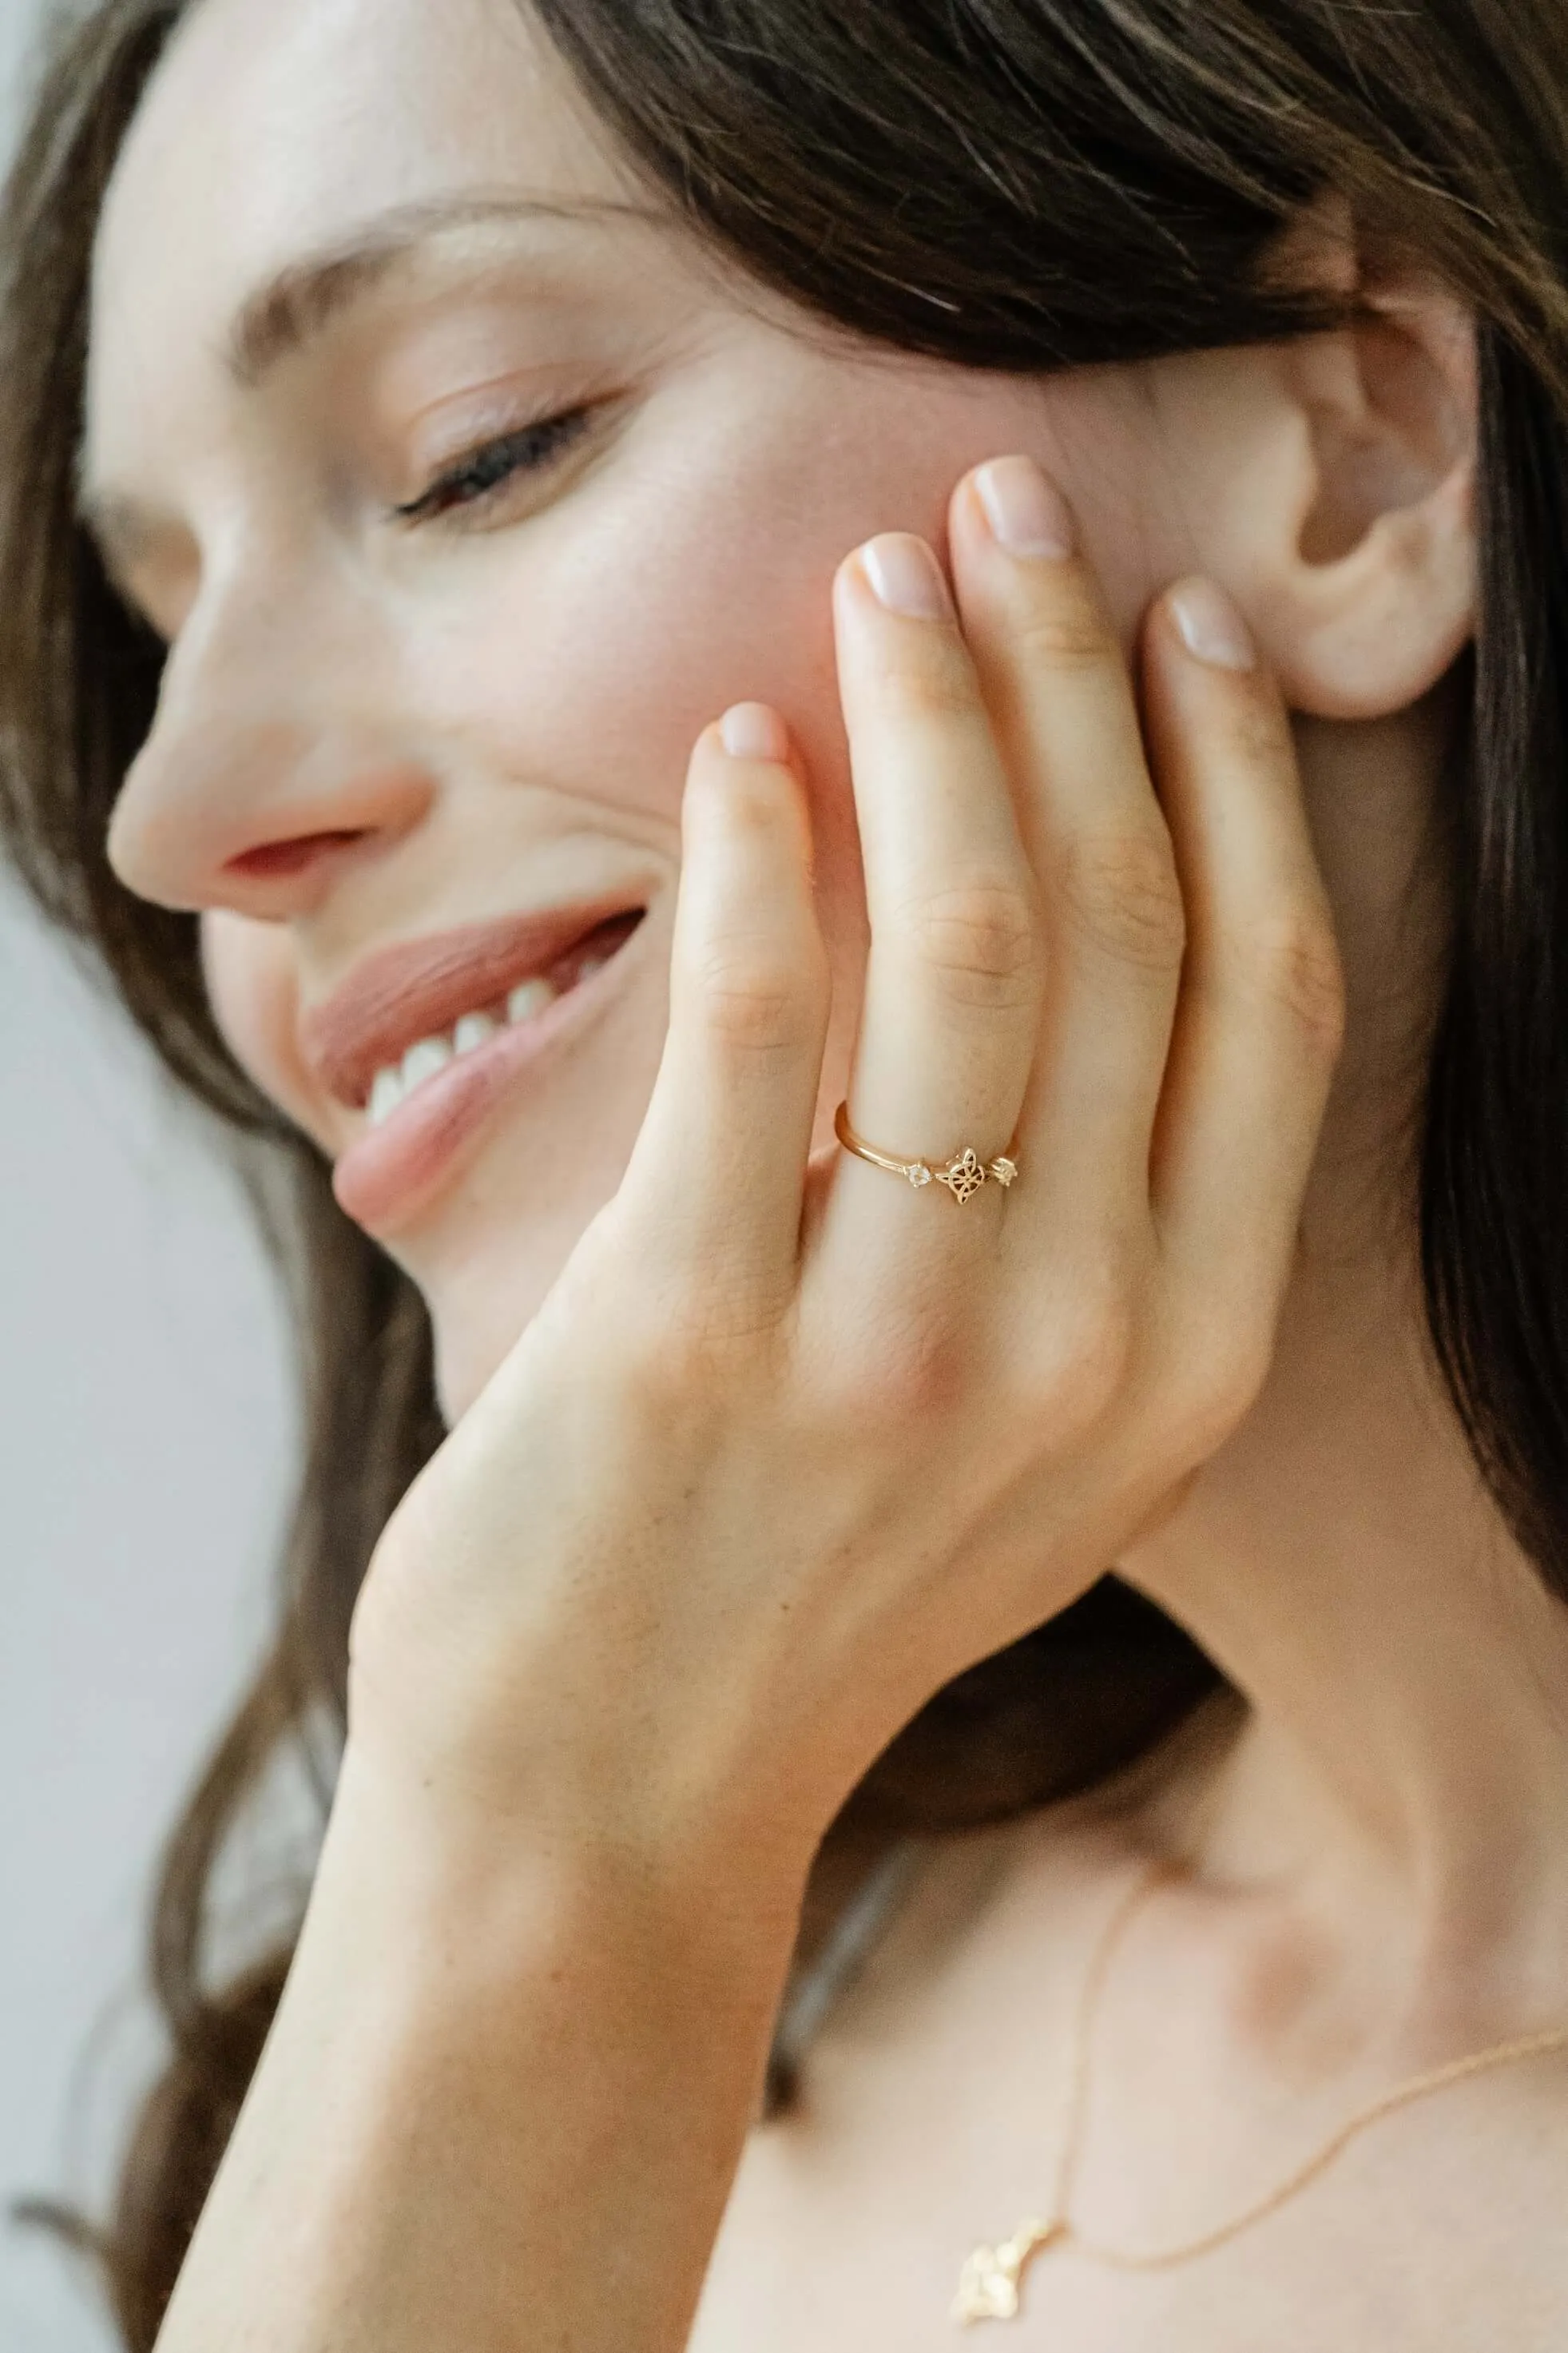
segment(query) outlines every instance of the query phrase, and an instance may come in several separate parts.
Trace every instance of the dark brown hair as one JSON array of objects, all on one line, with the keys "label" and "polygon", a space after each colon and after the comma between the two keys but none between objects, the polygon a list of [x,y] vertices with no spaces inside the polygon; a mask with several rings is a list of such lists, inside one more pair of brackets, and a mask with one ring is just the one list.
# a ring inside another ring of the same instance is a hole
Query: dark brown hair
[{"label": "dark brown hair", "polygon": [[[1316,0],[531,0],[537,15],[626,153],[697,232],[818,316],[890,346],[984,368],[1031,373],[1289,336],[1324,320],[1264,266],[1281,226],[1326,188],[1394,248],[1425,257],[1479,319],[1482,430],[1480,621],[1441,820],[1454,885],[1453,940],[1411,1178],[1435,1359],[1498,1504],[1552,1590],[1568,1599],[1568,0],[1433,0],[1394,10]],[[148,2348],[275,2007],[289,1952],[264,1956],[238,1980],[211,1980],[214,1862],[270,1763],[290,1744],[318,1757],[323,1810],[343,1715],[348,1617],[369,1553],[398,1495],[439,1440],[427,1320],[417,1293],[332,1204],[325,1165],[237,1071],[216,1031],[200,981],[195,923],[130,899],[105,863],[108,813],[156,704],[161,649],[116,599],[72,511],[94,224],[124,130],[186,0],[108,0],[58,39],[10,179],[0,253],[0,814],[16,864],[44,910],[100,962],[170,1071],[234,1131],[297,1306],[310,1434],[274,1647],[170,1841],[155,1903],[151,1967],[173,2053],[131,2140],[117,2216],[98,2244],[128,2347]],[[896,1830],[993,1820],[1088,1786],[1149,1745],[1215,1683],[1212,1667],[1173,1624],[1109,1577],[1077,1609],[942,1693],[880,1762],[831,1839],[825,1868]]]}]

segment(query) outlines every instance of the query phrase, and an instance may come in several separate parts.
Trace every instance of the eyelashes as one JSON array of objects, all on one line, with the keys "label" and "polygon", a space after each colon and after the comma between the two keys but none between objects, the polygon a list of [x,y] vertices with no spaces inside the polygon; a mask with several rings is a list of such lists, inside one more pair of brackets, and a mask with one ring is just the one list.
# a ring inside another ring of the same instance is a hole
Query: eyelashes
[{"label": "eyelashes", "polygon": [[457,510],[481,511],[521,477],[542,473],[564,455],[587,427],[592,411],[584,406],[534,421],[481,443],[436,477],[415,499],[392,510],[395,519],[412,525],[436,520]]},{"label": "eyelashes", "polygon": [[[384,518],[412,527],[454,516],[454,531],[470,515],[479,523],[489,507],[501,507],[505,493],[527,477],[542,477],[592,431],[599,412],[618,404],[601,398],[539,418],[480,442],[445,469],[412,501],[380,510]],[[98,558],[108,587],[133,635],[135,657],[152,663],[154,676],[169,656],[182,624],[156,616],[135,586],[100,554]]]}]

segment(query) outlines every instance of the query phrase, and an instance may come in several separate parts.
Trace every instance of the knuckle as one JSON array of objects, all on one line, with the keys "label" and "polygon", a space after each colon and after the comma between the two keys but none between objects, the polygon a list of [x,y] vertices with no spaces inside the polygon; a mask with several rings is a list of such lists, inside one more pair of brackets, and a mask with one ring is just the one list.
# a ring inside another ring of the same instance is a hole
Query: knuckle
[{"label": "knuckle", "polygon": [[1018,615],[1015,627],[1016,646],[1026,660],[1059,671],[1094,670],[1121,661],[1121,649],[1106,617],[1082,591],[1058,586],[1050,601],[1031,604]]},{"label": "knuckle", "polygon": [[929,630],[918,650],[910,649],[886,674],[886,683],[908,715],[941,725],[973,722],[981,703],[973,662],[958,639],[940,630]]},{"label": "knuckle", "polygon": [[1112,1250],[1098,1263],[1080,1264],[1064,1282],[1059,1298],[1042,1318],[1033,1353],[1037,1406],[1058,1433],[1086,1431],[1100,1424],[1129,1394],[1142,1348],[1141,1288],[1124,1257]]},{"label": "knuckle", "polygon": [[935,978],[953,1002],[1004,1011],[1034,1002],[1042,976],[1042,948],[1037,911],[1029,892],[1009,881],[975,881],[931,893],[905,909],[903,922],[918,966]]},{"label": "knuckle", "polygon": [[1311,1045],[1331,1059],[1342,1044],[1346,1016],[1346,994],[1342,965],[1331,923],[1317,911],[1301,909],[1254,927],[1247,944],[1247,962],[1269,997],[1292,1016]]},{"label": "knuckle", "polygon": [[1058,862],[1058,887],[1073,919],[1096,944],[1121,960],[1167,973],[1179,967],[1186,947],[1186,916],[1177,871],[1169,842],[1147,829],[1089,834],[1064,847]]},{"label": "knuckle", "polygon": [[743,939],[708,942],[696,957],[691,976],[699,994],[706,1027],[722,1044],[742,1053],[791,1055],[807,1047],[815,1032],[815,1006],[798,970]]},{"label": "knuckle", "polygon": [[841,1433],[853,1430],[863,1444],[906,1457],[911,1431],[930,1430],[952,1416],[983,1369],[981,1347],[966,1306],[927,1296],[891,1301],[854,1336],[840,1333],[830,1358],[820,1363],[815,1386],[829,1427]]},{"label": "knuckle", "polygon": [[1247,770],[1269,770],[1294,766],[1296,756],[1294,744],[1283,706],[1272,698],[1263,702],[1253,696],[1245,700],[1230,720],[1231,741],[1238,764]]},{"label": "knuckle", "polygon": [[671,1287],[625,1314],[617,1347],[618,1386],[627,1407],[641,1419],[691,1426],[708,1415],[733,1409],[738,1385],[752,1378],[769,1355],[787,1315],[790,1296],[757,1283],[725,1280],[712,1270],[702,1283]]},{"label": "knuckle", "polygon": [[1092,1429],[1101,1424],[1128,1394],[1137,1352],[1138,1328],[1130,1301],[1108,1296],[1083,1306],[1068,1321],[1051,1368],[1052,1402],[1057,1416],[1076,1430]]},{"label": "knuckle", "polygon": [[794,1293],[789,1287],[737,1274],[726,1282],[716,1270],[708,1281],[684,1297],[671,1314],[659,1354],[668,1366],[672,1364],[683,1392],[715,1396],[728,1391],[738,1372],[752,1365],[784,1324]]}]

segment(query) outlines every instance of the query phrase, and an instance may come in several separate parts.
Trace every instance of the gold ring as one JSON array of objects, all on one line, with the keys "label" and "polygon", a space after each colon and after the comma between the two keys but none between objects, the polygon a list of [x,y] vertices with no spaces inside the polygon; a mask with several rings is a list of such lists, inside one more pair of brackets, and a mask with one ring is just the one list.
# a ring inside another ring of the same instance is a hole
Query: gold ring
[{"label": "gold ring", "polygon": [[920,1190],[934,1182],[945,1186],[960,1204],[966,1201],[983,1187],[988,1176],[1005,1187],[1010,1187],[1019,1174],[1016,1161],[1005,1155],[984,1164],[969,1146],[943,1165],[933,1165],[921,1159],[904,1160],[879,1151],[858,1136],[848,1122],[847,1101],[840,1103],[835,1118],[835,1130],[839,1142],[847,1150],[872,1165],[904,1178],[913,1187]]}]

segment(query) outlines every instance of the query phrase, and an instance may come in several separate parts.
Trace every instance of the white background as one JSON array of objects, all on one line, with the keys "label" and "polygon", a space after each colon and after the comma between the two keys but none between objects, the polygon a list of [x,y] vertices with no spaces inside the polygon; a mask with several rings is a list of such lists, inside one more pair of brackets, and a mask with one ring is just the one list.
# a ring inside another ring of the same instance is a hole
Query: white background
[{"label": "white background", "polygon": [[[145,1893],[159,1841],[208,1742],[238,1691],[267,1623],[273,1553],[290,1474],[291,1418],[279,1309],[234,1187],[208,1135],[153,1077],[144,1052],[0,887],[0,2210],[23,2190],[102,2200],[132,2092],[158,2050],[138,1988]],[[106,2353],[115,2338],[62,2255],[0,2216],[0,2346],[5,2353]],[[39,0],[0,0],[0,151],[7,142]]]}]

